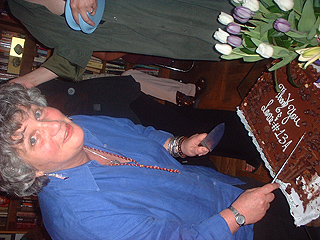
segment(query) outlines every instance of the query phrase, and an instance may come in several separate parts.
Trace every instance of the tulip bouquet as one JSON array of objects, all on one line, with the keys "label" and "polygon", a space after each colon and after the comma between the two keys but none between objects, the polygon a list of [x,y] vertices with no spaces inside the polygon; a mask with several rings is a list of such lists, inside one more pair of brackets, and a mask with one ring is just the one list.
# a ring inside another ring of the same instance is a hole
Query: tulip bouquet
[{"label": "tulip bouquet", "polygon": [[271,67],[268,71],[273,71],[289,63],[298,56],[300,62],[305,62],[304,67],[320,59],[320,32],[319,28],[320,22],[320,5],[319,0],[245,0],[232,0],[232,3],[235,7],[232,15],[222,12],[219,16],[218,21],[225,26],[224,30],[220,28],[214,33],[213,37],[220,42],[215,45],[216,50],[222,54],[222,59],[230,60],[242,58],[245,62],[253,62],[268,58],[279,59],[280,61]]}]

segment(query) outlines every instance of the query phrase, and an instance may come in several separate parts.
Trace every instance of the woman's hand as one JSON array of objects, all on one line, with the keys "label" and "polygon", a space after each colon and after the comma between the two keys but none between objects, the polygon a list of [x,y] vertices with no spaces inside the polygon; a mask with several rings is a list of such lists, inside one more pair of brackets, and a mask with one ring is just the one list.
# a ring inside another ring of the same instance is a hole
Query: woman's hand
[{"label": "woman's hand", "polygon": [[272,192],[280,186],[280,185],[276,183],[274,184],[267,184],[262,187],[250,189],[241,194],[239,197],[232,205],[235,208],[243,215],[245,216],[246,220],[246,224],[251,224],[261,220],[270,206],[270,203],[274,200],[275,196]]},{"label": "woman's hand", "polygon": [[182,152],[186,155],[191,157],[196,155],[201,156],[206,154],[210,151],[208,149],[202,146],[199,146],[201,141],[207,136],[207,133],[203,133],[201,134],[195,134],[183,141],[181,147]]},{"label": "woman's hand", "polygon": [[[249,189],[242,193],[238,198],[232,205],[235,209],[245,217],[245,225],[255,223],[262,219],[266,213],[270,206],[270,203],[274,200],[275,196],[272,192],[277,189],[281,186],[277,183],[272,184],[270,183],[258,188]],[[230,209],[226,209],[222,211],[221,210],[220,214],[227,222],[232,233],[238,230],[239,226],[236,224],[235,219],[233,214]]]},{"label": "woman's hand", "polygon": [[77,24],[79,24],[79,14],[80,14],[83,20],[90,25],[93,26],[96,24],[88,17],[87,12],[91,15],[95,15],[97,7],[97,0],[70,0],[70,5],[72,12],[73,17]]}]

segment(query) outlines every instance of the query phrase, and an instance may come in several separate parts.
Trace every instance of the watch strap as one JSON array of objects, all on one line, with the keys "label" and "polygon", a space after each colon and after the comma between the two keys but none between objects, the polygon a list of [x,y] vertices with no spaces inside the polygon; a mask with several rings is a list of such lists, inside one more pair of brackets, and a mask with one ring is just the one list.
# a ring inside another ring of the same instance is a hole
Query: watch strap
[{"label": "watch strap", "polygon": [[234,215],[235,217],[236,222],[239,226],[243,226],[245,223],[245,217],[240,213],[232,206],[231,206],[227,209],[230,209]]}]

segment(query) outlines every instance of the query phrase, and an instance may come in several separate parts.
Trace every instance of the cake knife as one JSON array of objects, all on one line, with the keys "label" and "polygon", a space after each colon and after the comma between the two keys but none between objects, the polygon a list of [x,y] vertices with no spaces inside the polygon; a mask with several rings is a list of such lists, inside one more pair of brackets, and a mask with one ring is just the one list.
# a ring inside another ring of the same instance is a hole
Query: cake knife
[{"label": "cake knife", "polygon": [[201,142],[201,145],[207,148],[211,152],[217,145],[220,141],[223,135],[224,135],[225,127],[225,123],[221,123],[215,127]]},{"label": "cake knife", "polygon": [[287,159],[286,160],[282,165],[281,167],[273,179],[271,183],[274,183],[277,178],[284,168],[288,161],[291,157],[293,153],[296,149],[298,145],[299,145],[305,134],[305,132],[300,138],[299,140],[292,151],[291,152]]}]

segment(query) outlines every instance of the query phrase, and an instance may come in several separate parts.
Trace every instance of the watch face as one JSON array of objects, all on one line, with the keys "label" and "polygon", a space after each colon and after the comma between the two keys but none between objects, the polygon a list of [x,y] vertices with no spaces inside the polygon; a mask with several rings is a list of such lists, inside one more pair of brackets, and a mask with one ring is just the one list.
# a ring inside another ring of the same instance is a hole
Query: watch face
[{"label": "watch face", "polygon": [[236,220],[237,224],[242,225],[245,223],[245,217],[241,215],[238,215],[236,218]]}]

